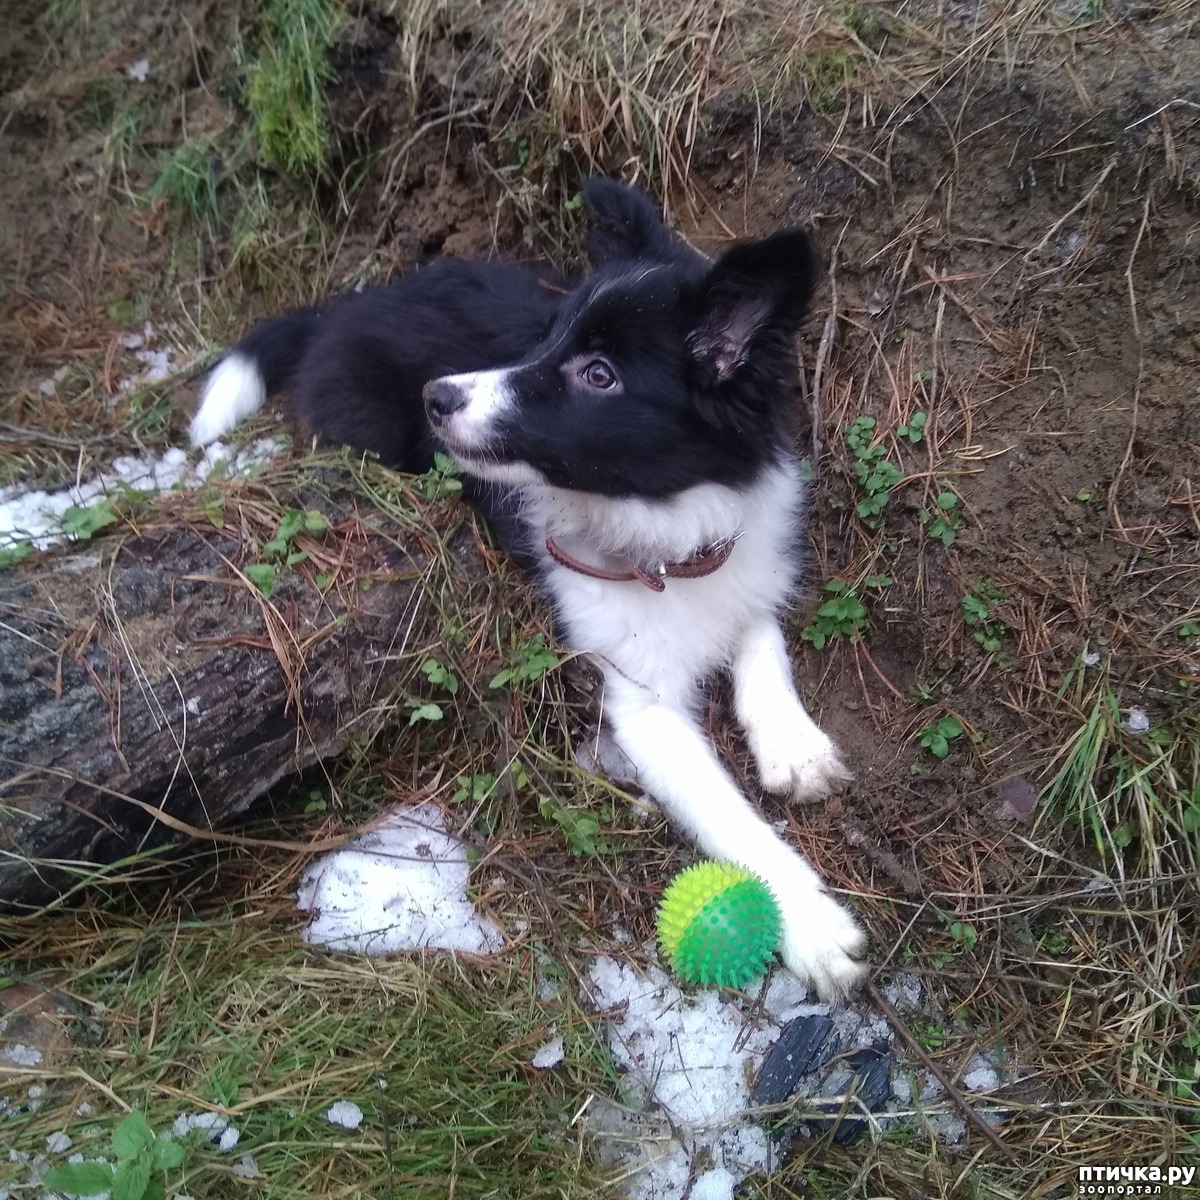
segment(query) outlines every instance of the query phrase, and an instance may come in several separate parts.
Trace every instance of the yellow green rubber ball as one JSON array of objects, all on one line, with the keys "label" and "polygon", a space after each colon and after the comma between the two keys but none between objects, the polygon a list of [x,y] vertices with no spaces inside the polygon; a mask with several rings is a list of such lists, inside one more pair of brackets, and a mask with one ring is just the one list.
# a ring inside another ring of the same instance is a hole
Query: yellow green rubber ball
[{"label": "yellow green rubber ball", "polygon": [[780,938],[781,922],[777,902],[764,882],[738,865],[708,861],[696,864],[679,874],[664,892],[658,911],[658,938],[664,954],[677,974],[687,982],[708,986],[742,988],[763,972],[774,954]]}]

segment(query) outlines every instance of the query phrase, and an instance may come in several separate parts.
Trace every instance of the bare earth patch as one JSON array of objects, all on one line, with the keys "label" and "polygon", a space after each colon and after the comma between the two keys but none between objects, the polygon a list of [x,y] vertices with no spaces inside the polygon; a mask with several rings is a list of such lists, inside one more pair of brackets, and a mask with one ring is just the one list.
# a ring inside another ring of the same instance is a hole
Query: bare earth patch
[{"label": "bare earth patch", "polygon": [[[922,1001],[899,1012],[911,1038],[961,1092],[988,1091],[1004,1146],[912,1122],[874,1128],[846,1147],[819,1124],[739,1185],[739,1195],[1068,1196],[1080,1165],[1196,1161],[1200,1035],[1195,927],[1200,829],[1200,91],[1200,6],[1115,3],[723,5],[662,0],[635,13],[546,1],[473,6],[368,4],[345,15],[329,52],[325,168],[298,179],[264,159],[245,98],[266,43],[260,16],[234,4],[15,2],[0,18],[0,494],[68,488],[128,455],[180,445],[196,393],[191,373],[148,379],[134,340],[149,320],[175,363],[203,364],[261,314],[414,268],[437,254],[547,256],[578,266],[576,192],[588,171],[619,173],[664,195],[680,231],[704,252],[795,222],[815,229],[830,266],[804,334],[795,434],[814,454],[811,603],[792,623],[798,678],[857,773],[846,793],[814,808],[766,807],[864,917],[881,990],[917,980]],[[438,802],[473,849],[475,901],[516,947],[520,967],[394,962],[378,970],[302,949],[290,901],[308,856],[261,848],[188,856],[179,881],[0,926],[13,966],[4,977],[44,1061],[19,1064],[4,1125],[26,1157],[0,1166],[0,1195],[39,1196],[33,1163],[84,1102],[112,1117],[141,1106],[156,1129],[201,1104],[232,1114],[265,1174],[264,1195],[433,1195],[462,1161],[456,1195],[522,1194],[521,1154],[540,1165],[547,1194],[599,1195],[591,1168],[614,1169],[603,1139],[660,1110],[613,1065],[593,985],[596,960],[652,971],[653,906],[689,854],[642,804],[573,764],[586,735],[586,673],[532,667],[549,622],[511,571],[466,618],[413,650],[438,666],[416,682],[388,731],[275,797],[258,834],[325,838],[397,802]],[[410,1112],[397,1098],[407,1076],[371,1042],[402,1006],[412,1017],[389,1044],[415,1054],[427,1012],[440,1058]],[[368,1118],[352,1155],[322,1114],[351,1093]],[[732,764],[755,786],[718,687],[709,728]],[[242,1195],[225,1165],[199,1165],[196,1195]],[[933,1076],[901,1038],[896,1073],[921,1091]],[[479,1115],[489,1077],[504,1078],[493,1144]],[[452,1066],[455,1019],[472,1043],[460,1076]],[[444,502],[438,516],[450,545],[466,517]],[[477,1017],[495,999],[498,1035],[489,1043]],[[239,1047],[222,1075],[216,1026]],[[186,1003],[188,971],[204,981],[194,1013]],[[553,1043],[556,1063],[543,1071],[529,1060]],[[293,1143],[304,1171],[283,1185]]]}]

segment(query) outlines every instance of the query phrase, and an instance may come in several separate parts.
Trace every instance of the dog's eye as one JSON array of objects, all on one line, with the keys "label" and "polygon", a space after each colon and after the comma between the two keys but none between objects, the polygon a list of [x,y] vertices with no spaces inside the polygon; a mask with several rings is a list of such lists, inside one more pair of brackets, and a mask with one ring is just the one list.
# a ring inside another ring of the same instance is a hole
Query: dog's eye
[{"label": "dog's eye", "polygon": [[589,386],[598,390],[606,390],[612,388],[617,382],[615,372],[602,360],[592,360],[584,369],[582,373],[584,380]]}]

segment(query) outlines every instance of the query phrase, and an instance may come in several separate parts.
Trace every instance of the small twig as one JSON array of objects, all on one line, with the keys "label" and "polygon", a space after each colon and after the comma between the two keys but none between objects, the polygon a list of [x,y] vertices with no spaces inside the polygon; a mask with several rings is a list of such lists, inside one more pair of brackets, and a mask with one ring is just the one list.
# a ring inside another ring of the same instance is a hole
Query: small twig
[{"label": "small twig", "polygon": [[819,461],[821,453],[821,437],[825,370],[836,337],[838,304],[837,273],[837,263],[840,246],[849,226],[849,221],[844,226],[832,251],[829,270],[831,289],[830,310],[826,318],[814,368],[813,381],[810,397],[811,419],[812,456],[814,469]]},{"label": "small twig", "polygon": [[38,429],[19,427],[6,422],[0,422],[0,442],[21,444],[40,443],[64,449],[77,450],[82,446],[90,446],[114,441],[125,435],[127,426],[115,431],[86,437],[65,437]]},{"label": "small twig", "polygon": [[1134,265],[1143,238],[1148,228],[1152,194],[1148,189],[1145,201],[1141,223],[1132,249],[1125,273],[1134,332],[1138,343],[1138,367],[1132,398],[1129,436],[1122,460],[1108,490],[1108,507],[1117,528],[1121,526],[1118,508],[1119,489],[1123,476],[1131,461],[1137,433],[1141,390],[1145,372],[1145,345],[1140,324],[1133,273]]},{"label": "small twig", "polygon": [[876,663],[864,643],[856,641],[855,646],[856,653],[861,653],[880,680],[896,698],[903,702],[907,702],[910,698],[898,690]]},{"label": "small twig", "polygon": [[1116,167],[1119,158],[1114,155],[1105,166],[1087,193],[1060,218],[1054,223],[1036,247],[1028,253],[1026,257],[1040,253],[1070,218],[1089,203],[1102,186],[1109,175]]},{"label": "small twig", "polygon": [[1123,131],[1128,131],[1152,119],[1168,109],[1177,106],[1184,106],[1200,110],[1200,104],[1183,98],[1176,98],[1167,102],[1148,114],[1124,127]]},{"label": "small twig", "polygon": [[858,822],[848,815],[843,815],[837,823],[848,843],[878,865],[888,878],[911,898],[917,900],[924,899],[924,892],[914,873],[903,865],[895,855],[881,846],[877,837],[868,835]]},{"label": "small twig", "polygon": [[64,779],[91,789],[104,796],[133,805],[161,824],[174,831],[195,839],[247,848],[277,849],[302,854],[314,854],[343,848],[348,842],[371,829],[372,824],[335,836],[304,841],[296,841],[281,839],[262,839],[197,827],[174,816],[141,799],[106,786],[65,768],[31,765],[5,755],[0,755],[0,763],[18,770],[20,774],[13,777],[12,782],[20,782],[42,775]]},{"label": "small twig", "polygon": [[882,994],[874,982],[869,980],[865,986],[873,1002],[881,1011],[906,1045],[938,1080],[972,1126],[980,1133],[1010,1162],[1020,1162],[1018,1155],[974,1109],[960,1089],[954,1084],[945,1071],[937,1065],[908,1029],[898,1013]]}]

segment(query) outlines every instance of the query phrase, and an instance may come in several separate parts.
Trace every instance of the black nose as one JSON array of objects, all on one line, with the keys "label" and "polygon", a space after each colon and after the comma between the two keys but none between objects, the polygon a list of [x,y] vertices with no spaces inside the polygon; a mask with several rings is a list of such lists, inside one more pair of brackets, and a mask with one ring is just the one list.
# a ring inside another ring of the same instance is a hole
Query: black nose
[{"label": "black nose", "polygon": [[422,393],[430,419],[439,425],[467,404],[467,397],[464,391],[457,386],[443,379],[438,379],[425,384]]}]

